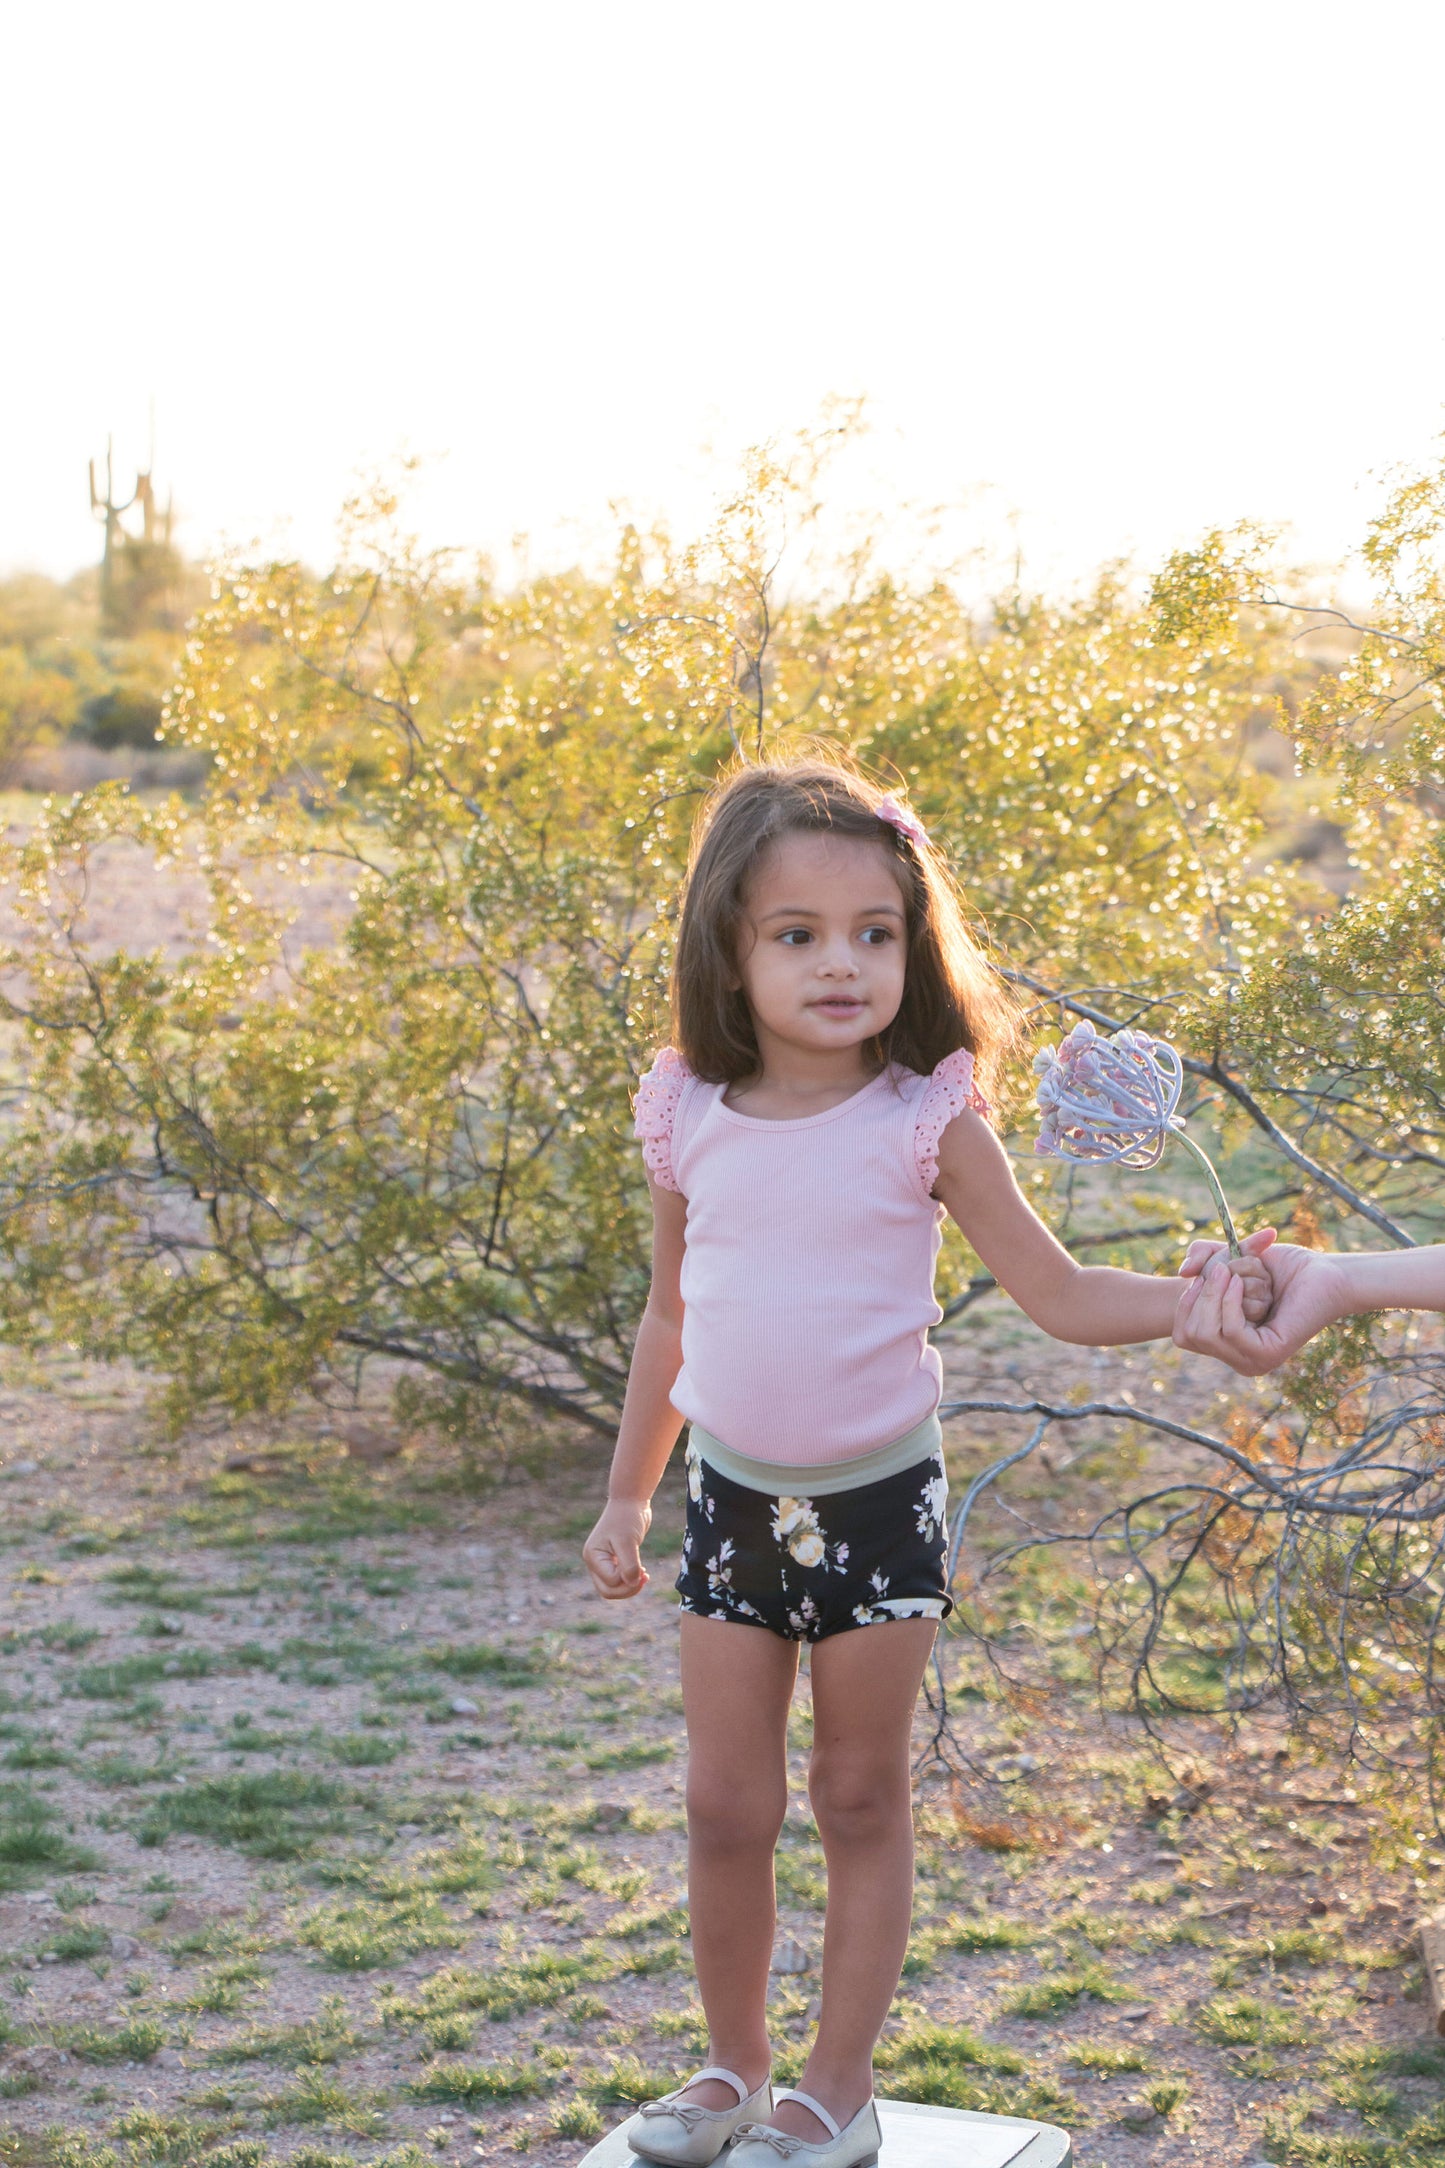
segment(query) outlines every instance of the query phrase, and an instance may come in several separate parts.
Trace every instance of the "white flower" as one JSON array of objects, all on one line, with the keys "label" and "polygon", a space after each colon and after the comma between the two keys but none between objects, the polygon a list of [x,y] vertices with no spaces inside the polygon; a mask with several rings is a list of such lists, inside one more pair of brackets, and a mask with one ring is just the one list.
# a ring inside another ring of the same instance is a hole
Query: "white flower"
[{"label": "white flower", "polygon": [[815,1527],[800,1531],[789,1539],[788,1548],[792,1556],[805,1567],[815,1567],[824,1561],[826,1548],[823,1538]]},{"label": "white flower", "polygon": [[690,1448],[687,1457],[687,1472],[689,1496],[693,1503],[701,1502],[703,1491],[700,1461]]},{"label": "white flower", "polygon": [[948,1488],[946,1475],[940,1474],[932,1479],[925,1487],[919,1502],[918,1531],[922,1534],[928,1534],[931,1527],[942,1528],[947,1500]]}]

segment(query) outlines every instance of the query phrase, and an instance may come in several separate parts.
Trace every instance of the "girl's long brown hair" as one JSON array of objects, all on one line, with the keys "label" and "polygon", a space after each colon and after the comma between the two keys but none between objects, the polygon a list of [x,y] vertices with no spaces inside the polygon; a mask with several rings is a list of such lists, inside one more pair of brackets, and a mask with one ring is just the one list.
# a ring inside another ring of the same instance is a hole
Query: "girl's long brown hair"
[{"label": "girl's long brown hair", "polygon": [[812,750],[801,756],[739,766],[719,780],[697,816],[683,898],[672,980],[674,1043],[696,1075],[713,1082],[736,1082],[758,1071],[758,1045],[745,996],[736,983],[747,883],[764,851],[787,832],[825,833],[883,844],[890,852],[905,905],[907,950],[903,998],[897,1016],[876,1042],[877,1058],[925,1074],[959,1048],[973,1053],[980,1087],[987,1094],[1018,1029],[1015,1005],[968,930],[961,896],[944,857],[931,842],[915,843],[877,815],[887,794],[841,753]]}]

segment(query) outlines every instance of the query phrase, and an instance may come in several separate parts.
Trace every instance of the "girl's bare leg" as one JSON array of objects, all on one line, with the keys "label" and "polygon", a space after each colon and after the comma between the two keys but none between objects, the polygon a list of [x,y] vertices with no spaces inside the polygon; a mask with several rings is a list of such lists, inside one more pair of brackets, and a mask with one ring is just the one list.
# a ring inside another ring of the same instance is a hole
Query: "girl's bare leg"
[{"label": "girl's bare leg", "polygon": [[[767,2024],[768,1978],[775,1926],[774,1854],[786,1810],[786,1744],[788,1712],[798,1664],[798,1645],[759,1627],[684,1614],[679,1621],[683,1694],[689,1745],[687,1793],[689,1898],[692,1952],[711,2039],[707,2060],[731,2069],[755,2091],[768,2074],[772,2056]],[[707,2080],[686,2092],[703,2107],[735,2108],[735,2093],[719,2080]]]},{"label": "girl's bare leg", "polygon": [[[811,2055],[799,2083],[844,2126],[862,2107],[873,2091],[872,2056],[899,1982],[911,1924],[914,1868],[910,1765],[911,1718],[937,1628],[932,1620],[893,1620],[838,1634],[815,1645],[811,1657],[814,1724],[809,1790],[828,1866],[828,1894],[824,1942],[821,2020]],[[770,2121],[811,2144],[825,2141],[829,2133],[814,2115],[797,2102],[783,2102]]]}]

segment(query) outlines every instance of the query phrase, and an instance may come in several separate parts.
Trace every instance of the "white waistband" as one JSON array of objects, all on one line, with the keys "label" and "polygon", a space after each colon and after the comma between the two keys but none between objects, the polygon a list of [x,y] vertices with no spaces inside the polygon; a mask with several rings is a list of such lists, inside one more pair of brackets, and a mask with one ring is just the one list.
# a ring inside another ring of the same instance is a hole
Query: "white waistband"
[{"label": "white waistband", "polygon": [[896,1473],[938,1453],[941,1459],[942,1431],[936,1411],[902,1437],[867,1454],[846,1461],[801,1465],[769,1462],[736,1453],[695,1422],[690,1425],[690,1444],[714,1469],[740,1485],[772,1495],[825,1496],[856,1488]]}]

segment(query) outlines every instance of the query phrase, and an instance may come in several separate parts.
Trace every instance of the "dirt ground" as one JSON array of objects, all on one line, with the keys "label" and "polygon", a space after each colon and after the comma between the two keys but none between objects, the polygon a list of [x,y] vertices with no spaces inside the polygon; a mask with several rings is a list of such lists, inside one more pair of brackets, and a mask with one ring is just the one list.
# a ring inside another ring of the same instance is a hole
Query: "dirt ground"
[{"label": "dirt ground", "polygon": [[[469,1492],[446,1457],[421,1447],[387,1458],[384,1416],[358,1459],[333,1435],[215,1436],[166,1449],[154,1442],[137,1377],[80,1363],[42,1375],[11,1356],[0,1370],[0,1605],[0,2161],[91,2168],[112,2162],[464,2162],[523,2152],[565,2168],[638,2100],[696,2068],[704,2047],[686,1942],[682,1737],[671,1580],[682,1507],[674,1474],[660,1493],[649,1590],[625,1606],[594,1600],[576,1558],[605,1486],[605,1449],[567,1446],[546,1471]],[[961,1633],[942,1643],[963,1765],[918,1778],[919,1892],[908,1968],[878,2056],[880,2093],[1045,2117],[1071,2129],[1079,2168],[1298,2160],[1345,2167],[1437,2159],[1444,2068],[1410,1941],[1420,1895],[1411,1876],[1371,1864],[1371,1818],[1339,1777],[1302,1766],[1260,1721],[1229,1746],[1180,1737],[1170,1775],[1124,1716],[1103,1717],[1085,1683],[1029,1711],[1002,1695]],[[1140,1351],[1063,1356],[1003,1308],[968,1317],[953,1335],[950,1384],[1014,1394],[1077,1385],[1208,1415],[1225,1380],[1213,1366]],[[789,1814],[780,1853],[775,2077],[795,2078],[817,2008],[825,1875],[805,1790],[810,1707],[805,1663],[793,1712]],[[999,1450],[983,1430],[951,1425],[954,1482]],[[1037,1514],[1069,1511],[1070,1477],[1060,1458],[1030,1492]]]}]

